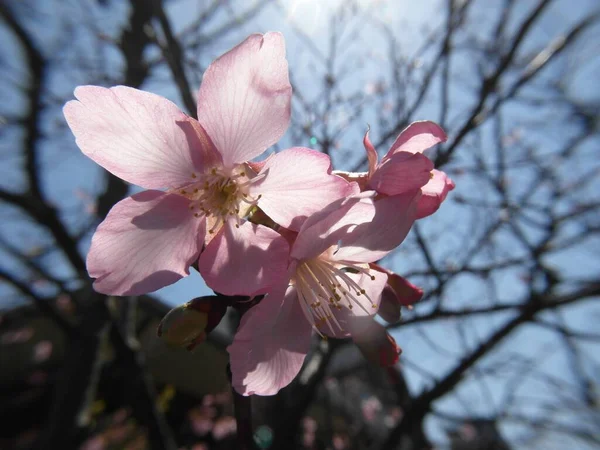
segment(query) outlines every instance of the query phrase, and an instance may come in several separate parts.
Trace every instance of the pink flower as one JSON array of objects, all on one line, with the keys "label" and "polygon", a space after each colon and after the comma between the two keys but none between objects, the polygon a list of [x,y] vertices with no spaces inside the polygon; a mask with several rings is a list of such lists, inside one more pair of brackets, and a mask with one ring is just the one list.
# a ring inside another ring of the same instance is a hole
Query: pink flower
[{"label": "pink flower", "polygon": [[433,163],[422,152],[441,142],[445,142],[447,138],[443,130],[435,123],[428,121],[418,121],[411,124],[401,132],[387,153],[378,165],[376,151],[371,143],[367,132],[364,139],[364,144],[368,155],[369,167],[366,188],[388,195],[397,195],[421,189],[421,194],[417,202],[416,213],[418,219],[431,214],[437,210],[449,191],[454,188],[454,183],[444,172],[433,169]]},{"label": "pink flower", "polygon": [[379,194],[375,201],[376,213],[371,226],[380,230],[377,240],[372,242],[372,250],[380,250],[380,259],[399,245],[406,237],[414,221],[431,214],[437,210],[449,191],[454,188],[454,183],[443,172],[433,169],[433,164],[422,152],[436,144],[446,140],[446,135],[438,125],[427,120],[413,123],[401,132],[385,156],[378,163],[378,155],[369,138],[369,132],[366,133],[363,142],[367,153],[369,168],[367,173],[355,173],[335,172],[349,181],[356,181],[363,191],[374,190]]},{"label": "pink flower", "polygon": [[254,295],[265,291],[286,269],[284,263],[289,251],[288,243],[273,230],[244,220],[258,206],[280,225],[297,230],[305,218],[350,191],[349,184],[332,175],[328,156],[307,149],[295,148],[273,155],[256,173],[246,161],[256,157],[281,138],[289,124],[291,92],[283,37],[278,32],[250,37],[212,63],[205,72],[198,96],[198,121],[187,116],[168,100],[153,94],[122,86],[110,88],[83,85],[75,90],[76,100],[65,104],[64,114],[82,152],[116,176],[147,189],[116,204],[93,236],[86,266],[97,291],[117,295],[134,295],[152,291],[172,283],[189,274],[189,268],[196,260],[207,285],[224,294]]},{"label": "pink flower", "polygon": [[369,238],[364,236],[364,226],[371,221],[375,213],[373,202],[362,193],[335,202],[309,218],[300,229],[291,247],[291,259],[288,274],[277,283],[261,302],[244,314],[233,343],[229,348],[232,373],[232,384],[237,391],[244,395],[272,395],[291,382],[299,371],[309,348],[313,329],[323,336],[344,337],[361,332],[363,327],[377,312],[382,292],[387,280],[387,274],[371,270],[368,263],[376,259],[379,253],[367,250],[363,244],[369,242]]}]

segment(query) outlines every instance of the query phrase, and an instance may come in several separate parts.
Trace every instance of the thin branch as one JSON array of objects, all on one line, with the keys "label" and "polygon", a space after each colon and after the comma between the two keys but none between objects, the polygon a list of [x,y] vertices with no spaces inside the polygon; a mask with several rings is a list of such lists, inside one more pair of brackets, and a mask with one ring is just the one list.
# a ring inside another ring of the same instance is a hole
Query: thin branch
[{"label": "thin branch", "polygon": [[154,13],[159,20],[160,26],[166,41],[166,46],[162,47],[163,55],[167,61],[180,94],[189,115],[195,118],[197,117],[196,102],[192,95],[190,86],[183,65],[183,53],[179,42],[172,32],[171,26],[162,4],[162,0],[152,0],[154,9]]},{"label": "thin branch", "polygon": [[39,181],[39,164],[37,146],[40,137],[39,122],[43,107],[41,99],[46,70],[46,62],[30,35],[15,18],[10,9],[4,2],[0,2],[0,15],[8,25],[23,47],[27,62],[30,78],[26,91],[27,97],[27,108],[23,120],[26,130],[23,147],[25,151],[25,169],[28,179],[30,192],[35,198],[43,199],[43,195]]}]

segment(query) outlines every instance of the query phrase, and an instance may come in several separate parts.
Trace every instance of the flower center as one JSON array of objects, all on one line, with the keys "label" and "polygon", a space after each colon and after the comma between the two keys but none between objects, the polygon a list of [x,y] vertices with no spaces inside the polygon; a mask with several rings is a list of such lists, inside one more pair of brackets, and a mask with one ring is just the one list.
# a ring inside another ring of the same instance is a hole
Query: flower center
[{"label": "flower center", "polygon": [[227,171],[221,167],[215,167],[210,169],[203,174],[192,173],[192,183],[177,192],[190,200],[189,208],[193,212],[195,217],[206,217],[209,223],[209,233],[214,234],[230,217],[236,220],[235,226],[239,228],[241,218],[245,218],[261,197],[261,194],[254,198],[249,195],[248,189],[250,185],[264,176],[248,177],[248,169],[241,165]]},{"label": "flower center", "polygon": [[369,315],[374,314],[368,310],[377,307],[366,292],[350,274],[363,274],[374,280],[375,276],[370,274],[368,265],[357,264],[347,261],[331,260],[327,257],[331,252],[327,251],[318,257],[301,263],[297,267],[294,279],[301,305],[307,319],[322,337],[323,336],[318,327],[326,324],[334,335],[333,324],[341,331],[345,331],[335,316],[335,311],[345,307],[352,310],[355,305]]}]

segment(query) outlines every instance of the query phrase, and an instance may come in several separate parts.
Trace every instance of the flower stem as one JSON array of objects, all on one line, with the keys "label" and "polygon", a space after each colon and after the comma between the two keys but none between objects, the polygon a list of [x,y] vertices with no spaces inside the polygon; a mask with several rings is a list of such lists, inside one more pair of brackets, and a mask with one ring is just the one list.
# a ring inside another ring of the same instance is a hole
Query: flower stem
[{"label": "flower stem", "polygon": [[[232,386],[232,391],[234,402],[234,411],[237,428],[237,448],[241,450],[257,450],[254,440],[252,422],[252,411],[251,396],[244,396],[238,393]],[[231,382],[231,371],[229,363],[227,369],[228,376]]]}]

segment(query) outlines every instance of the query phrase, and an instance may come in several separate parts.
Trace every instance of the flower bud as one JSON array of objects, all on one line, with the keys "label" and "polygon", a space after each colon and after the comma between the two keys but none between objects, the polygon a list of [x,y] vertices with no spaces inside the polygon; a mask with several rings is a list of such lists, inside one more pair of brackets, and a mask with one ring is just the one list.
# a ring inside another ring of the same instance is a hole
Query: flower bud
[{"label": "flower bud", "polygon": [[220,322],[226,311],[227,305],[222,298],[215,296],[206,296],[194,299],[184,304],[173,309],[167,313],[160,323],[157,330],[157,335],[169,345],[175,347],[184,347],[191,351],[206,339],[207,334],[215,328]]}]

